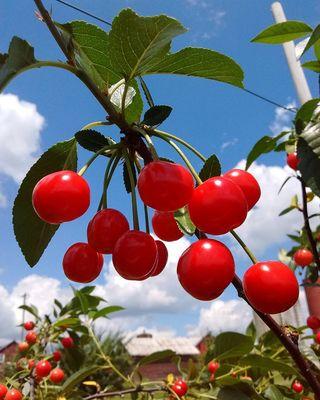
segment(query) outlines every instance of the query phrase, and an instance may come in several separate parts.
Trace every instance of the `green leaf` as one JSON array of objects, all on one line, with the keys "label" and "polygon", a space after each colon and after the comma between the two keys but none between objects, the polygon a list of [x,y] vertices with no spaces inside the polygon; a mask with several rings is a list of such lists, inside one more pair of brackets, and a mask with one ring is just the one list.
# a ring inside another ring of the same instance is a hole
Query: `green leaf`
[{"label": "green leaf", "polygon": [[[123,179],[126,191],[128,192],[126,193],[131,193],[132,190],[129,176],[127,164],[124,161],[123,166]],[[136,187],[137,180],[136,169],[133,161],[131,160],[129,160],[133,174],[134,182],[134,183]]]},{"label": "green leaf", "polygon": [[95,320],[101,317],[105,317],[110,314],[116,312],[124,310],[124,308],[120,306],[108,306],[104,308],[95,312],[93,318],[93,320]]},{"label": "green leaf", "polygon": [[213,358],[223,360],[244,355],[248,353],[252,350],[254,343],[253,338],[239,333],[233,332],[226,332],[219,334],[216,338],[214,343],[214,347]]},{"label": "green leaf", "polygon": [[229,387],[225,387],[220,389],[217,395],[217,399],[220,400],[250,400],[250,397],[249,397],[244,393],[238,389],[236,388]]},{"label": "green leaf", "polygon": [[153,107],[152,107],[148,110],[147,110],[145,114],[142,122],[143,124],[151,126],[155,126],[160,124],[166,120],[170,115],[172,111],[172,107],[164,105],[158,105]]},{"label": "green leaf", "polygon": [[32,203],[32,192],[37,182],[46,175],[63,169],[76,171],[77,167],[77,157],[76,140],[72,139],[67,141],[58,143],[45,152],[35,164],[31,168],[24,179],[19,189],[13,208],[13,226],[16,239],[27,262],[32,267],[37,263],[59,226],[45,223],[38,217],[33,208]]},{"label": "green leaf", "polygon": [[315,73],[320,73],[320,61],[316,61],[318,60],[314,61],[309,61],[302,64],[302,68],[303,67],[312,71],[317,72]]},{"label": "green leaf", "polygon": [[156,352],[144,357],[139,361],[139,365],[144,365],[152,363],[165,359],[167,359],[174,356],[175,354],[175,352],[171,350],[166,350],[162,351]]},{"label": "green leaf", "polygon": [[153,64],[145,74],[172,74],[199,77],[228,83],[238,87],[243,87],[243,82],[244,76],[241,67],[229,57],[215,51],[208,49],[187,47],[176,53],[170,54],[156,64]]},{"label": "green leaf", "polygon": [[257,334],[256,328],[254,323],[252,320],[251,322],[248,326],[245,333],[246,333],[246,335],[250,336],[255,341]]},{"label": "green leaf", "polygon": [[125,117],[126,121],[130,124],[139,122],[143,111],[143,102],[140,91],[139,86],[136,80],[130,80],[130,85],[135,91],[136,92],[132,102],[125,110]]},{"label": "green leaf", "polygon": [[221,175],[221,166],[219,160],[216,155],[213,154],[206,160],[199,174],[200,180],[204,181],[215,176],[217,176]]},{"label": "green leaf", "polygon": [[81,290],[77,290],[73,289],[75,297],[76,298],[79,300],[82,313],[87,314],[89,309],[89,303],[88,299],[89,297],[85,292],[84,294]]},{"label": "green leaf", "polygon": [[39,315],[38,310],[35,306],[22,305],[18,307],[20,308],[19,309],[25,310],[26,311],[33,315],[38,321],[40,319]]},{"label": "green leaf", "polygon": [[283,400],[284,398],[284,397],[280,390],[274,385],[270,385],[264,393],[265,397],[270,400]]},{"label": "green leaf", "polygon": [[293,210],[297,209],[296,208],[295,206],[291,206],[283,210],[279,213],[279,216],[283,216],[283,215],[287,214]]},{"label": "green leaf", "polygon": [[21,73],[24,69],[29,67],[32,65],[36,66],[37,61],[34,56],[34,48],[29,45],[27,41],[21,39],[21,38],[14,36],[11,41],[9,47],[8,54],[0,54],[0,91],[2,91],[7,84],[17,75]]},{"label": "green leaf", "polygon": [[110,146],[116,143],[113,139],[109,137],[105,137],[104,135],[97,131],[93,130],[89,129],[91,130],[82,130],[78,132],[75,134],[75,138],[78,144],[85,149],[94,152],[96,152],[102,149],[103,147]]},{"label": "green leaf", "polygon": [[163,15],[151,17],[144,17],[138,16],[132,9],[123,9],[120,13],[113,21],[111,30],[109,34],[110,43],[109,44],[109,53],[114,69],[129,81],[136,76],[143,75],[148,71],[150,67],[162,59],[170,51],[171,41],[173,38],[185,32],[185,28],[175,19]]},{"label": "green leaf", "polygon": [[287,374],[299,375],[296,369],[287,364],[283,362],[272,359],[267,357],[261,356],[257,354],[251,354],[242,358],[237,362],[241,365],[259,368],[263,370],[269,371],[273,371],[273,370],[281,372]]},{"label": "green leaf", "polygon": [[279,44],[294,40],[298,38],[303,37],[312,32],[312,28],[308,25],[303,22],[297,21],[287,21],[285,22],[277,23],[265,29],[261,32],[254,38],[250,41],[254,42],[272,44]]},{"label": "green leaf", "polygon": [[58,320],[53,324],[55,327],[66,326],[71,326],[80,324],[80,320],[77,318],[66,318],[64,319]]},{"label": "green leaf", "polygon": [[289,178],[288,176],[282,184],[278,192],[279,195],[280,193],[281,192],[283,188],[286,184],[293,176],[289,176]]},{"label": "green leaf", "polygon": [[113,84],[121,80],[122,76],[114,70],[110,59],[109,40],[108,33],[97,26],[83,21],[75,21],[62,25],[56,24],[62,33],[69,50],[73,51],[74,57],[74,61],[77,67],[85,71],[102,92],[106,91],[109,85]]},{"label": "green leaf", "polygon": [[320,23],[313,31],[310,38],[301,55],[301,57],[314,45],[319,41],[320,37]]},{"label": "green leaf", "polygon": [[[320,123],[317,121],[316,123],[312,123],[308,124],[298,139],[297,152],[300,159],[299,166],[299,170],[306,185],[318,196],[320,196],[320,127]],[[317,118],[319,121],[319,114]]]},{"label": "green leaf", "polygon": [[[297,112],[295,119],[295,123],[296,129],[300,134],[302,132],[301,131],[305,126],[312,118],[314,114],[315,110],[320,102],[320,98],[316,98],[308,101],[301,106]],[[299,129],[301,126],[301,130]]]},{"label": "green leaf", "polygon": [[93,374],[100,369],[101,369],[101,366],[89,366],[91,367],[86,367],[81,369],[75,373],[73,374],[66,380],[61,388],[61,392],[62,394],[66,394],[72,391],[78,384],[82,383],[83,380],[89,376]]},{"label": "green leaf", "polygon": [[195,232],[196,228],[194,224],[192,223],[187,207],[184,207],[174,212],[174,217],[181,232],[187,235],[192,236]]}]

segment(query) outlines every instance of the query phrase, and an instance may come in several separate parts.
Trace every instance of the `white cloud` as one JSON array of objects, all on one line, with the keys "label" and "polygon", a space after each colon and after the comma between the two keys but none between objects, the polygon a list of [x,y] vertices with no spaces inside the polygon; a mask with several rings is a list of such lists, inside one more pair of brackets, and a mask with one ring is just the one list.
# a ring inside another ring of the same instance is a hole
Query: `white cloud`
[{"label": "white cloud", "polygon": [[[0,94],[0,137],[1,141],[0,156],[0,173],[15,180],[17,182],[21,181],[29,167],[33,164],[40,149],[40,133],[44,126],[44,118],[38,112],[35,104],[21,100],[16,95],[10,94]],[[3,194],[0,198],[0,203],[4,204]]]},{"label": "white cloud", "polygon": [[230,140],[222,143],[221,147],[221,151],[224,151],[226,148],[235,146],[238,142],[239,140],[238,138],[234,138]]},{"label": "white cloud", "polygon": [[[281,167],[277,166],[267,166],[263,164],[254,163],[250,168],[249,172],[255,176],[260,185],[262,194],[259,201],[253,210],[249,212],[248,216],[245,222],[237,231],[244,240],[252,249],[260,255],[273,245],[281,246],[287,239],[286,234],[291,233],[296,229],[301,229],[303,223],[303,219],[301,213],[295,210],[281,217],[278,216],[281,211],[290,206],[291,199],[296,193],[301,200],[300,193],[301,189],[299,181],[293,178],[289,180],[279,195],[278,192],[285,179],[293,173],[288,166]],[[315,199],[309,205],[310,213],[319,212],[319,200]],[[243,160],[235,167],[243,169],[245,165],[245,161]]]},{"label": "white cloud", "polygon": [[[274,135],[278,135],[279,134],[283,131],[288,131],[292,128],[291,123],[292,120],[294,115],[293,113],[287,110],[280,107],[275,108],[275,115],[274,119],[269,126],[270,129]],[[296,108],[296,103],[297,102],[293,101],[286,104],[286,108]]]}]

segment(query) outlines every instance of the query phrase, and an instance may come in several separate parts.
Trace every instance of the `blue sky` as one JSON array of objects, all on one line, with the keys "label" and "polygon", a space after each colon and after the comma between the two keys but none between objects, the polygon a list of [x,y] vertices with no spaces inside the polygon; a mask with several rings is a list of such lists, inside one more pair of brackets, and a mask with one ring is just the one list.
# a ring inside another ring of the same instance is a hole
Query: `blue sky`
[{"label": "blue sky", "polygon": [[[17,103],[23,112],[23,100],[37,106],[31,126],[39,133],[35,139],[30,131],[24,143],[34,143],[32,151],[21,150],[21,158],[8,169],[0,163],[0,194],[3,200],[0,210],[0,292],[10,308],[17,303],[17,297],[24,291],[39,294],[38,298],[49,300],[40,287],[56,288],[53,295],[68,296],[67,282],[62,272],[61,263],[64,252],[73,242],[86,240],[86,226],[96,207],[103,174],[103,163],[99,160],[86,176],[90,183],[93,195],[92,207],[84,217],[61,228],[37,266],[31,272],[14,239],[10,212],[18,187],[17,183],[25,171],[29,160],[35,159],[46,149],[56,142],[70,137],[86,123],[104,118],[104,112],[84,86],[67,72],[44,69],[29,72],[12,83],[4,92],[18,96]],[[124,7],[130,7],[142,15],[167,14],[177,18],[190,30],[174,42],[174,50],[188,45],[211,48],[234,58],[242,67],[245,73],[245,86],[282,104],[294,104],[296,97],[281,47],[252,44],[250,39],[273,22],[270,10],[271,1],[181,0],[168,1],[160,0],[116,0],[69,1],[109,21]],[[172,115],[161,128],[184,137],[206,155],[217,153],[225,172],[245,158],[252,145],[263,135],[276,133],[277,128],[290,125],[290,115],[236,88],[216,82],[192,78],[154,76],[146,78],[157,104],[167,104],[173,107]],[[99,288],[108,300],[127,306],[127,310],[116,328],[133,330],[140,326],[174,331],[179,334],[197,333],[194,327],[201,324],[205,311],[210,309],[213,315],[220,316],[221,310],[242,311],[248,320],[250,314],[236,299],[235,291],[230,287],[216,306],[187,300],[187,296],[179,292],[179,297],[169,291],[170,275],[152,283],[125,285],[106,268],[106,274],[97,281]],[[283,246],[284,233],[298,224],[290,215],[278,222],[281,238],[276,236],[272,222],[278,211],[277,205],[283,209],[296,189],[292,185],[280,200],[272,197],[288,172],[284,165],[283,154],[272,154],[263,158],[253,171],[263,184],[263,197],[260,205],[240,231],[263,258],[276,258],[278,250]],[[0,50],[6,52],[11,36],[16,35],[29,41],[35,48],[36,57],[40,59],[64,59],[44,25],[35,18],[33,1],[28,0],[23,3],[3,0],[0,6]],[[304,2],[283,1],[288,19],[304,20],[314,27],[319,21],[320,6],[317,1],[309,0]],[[117,174],[111,188],[111,206],[121,206],[120,210],[131,216],[129,199],[123,190],[121,175]],[[51,0],[54,20],[63,22],[75,19],[85,19],[93,24],[96,22]],[[12,120],[9,127],[13,131],[0,131],[7,146],[19,148],[19,130],[23,133],[23,126],[16,127]],[[241,275],[249,263],[226,237],[234,252],[237,262],[237,270]],[[130,296],[135,297],[134,291],[146,290],[150,307],[141,301],[131,307]],[[169,267],[173,269],[175,261],[186,243],[171,246],[172,262]],[[313,95],[317,96],[316,75],[308,72],[307,76]],[[159,148],[162,156],[173,157],[172,151],[162,144]],[[80,151],[79,166],[91,155]],[[118,134],[114,128],[103,131],[116,138]],[[13,331],[2,332],[0,327],[0,338],[11,335]],[[192,159],[197,169],[201,167],[197,160]],[[0,316],[6,312],[0,304]],[[2,103],[4,108],[8,98],[4,98]],[[8,319],[13,323],[13,318],[6,313]]]}]

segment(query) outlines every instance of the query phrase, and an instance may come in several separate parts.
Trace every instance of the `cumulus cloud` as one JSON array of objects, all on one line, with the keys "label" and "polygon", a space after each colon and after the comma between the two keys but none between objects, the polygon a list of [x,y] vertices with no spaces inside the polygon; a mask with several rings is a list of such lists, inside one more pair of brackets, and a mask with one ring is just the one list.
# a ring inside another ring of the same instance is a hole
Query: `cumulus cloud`
[{"label": "cumulus cloud", "polygon": [[[280,107],[275,108],[275,115],[274,119],[269,126],[270,129],[274,135],[277,135],[283,131],[288,131],[292,128],[291,124],[294,114],[291,112],[287,110]],[[296,108],[296,103],[297,102],[293,101],[286,104],[286,108],[290,109],[292,108]]]},{"label": "cumulus cloud", "polygon": [[[43,117],[38,112],[35,104],[19,99],[18,96],[11,94],[0,94],[0,136],[1,140],[0,157],[0,173],[11,178],[17,182],[21,181],[29,167],[33,164],[40,149],[40,134],[45,122]],[[0,204],[4,204],[3,195],[0,198]]]}]

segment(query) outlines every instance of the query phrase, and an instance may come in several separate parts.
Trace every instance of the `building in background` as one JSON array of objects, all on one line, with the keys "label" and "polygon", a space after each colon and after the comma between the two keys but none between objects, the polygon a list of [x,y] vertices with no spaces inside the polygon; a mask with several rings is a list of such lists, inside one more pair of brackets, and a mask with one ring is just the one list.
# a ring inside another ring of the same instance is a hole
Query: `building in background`
[{"label": "building in background", "polygon": [[15,341],[11,341],[4,346],[0,348],[0,379],[3,375],[5,363],[12,362],[15,357],[18,351],[18,343]]}]

